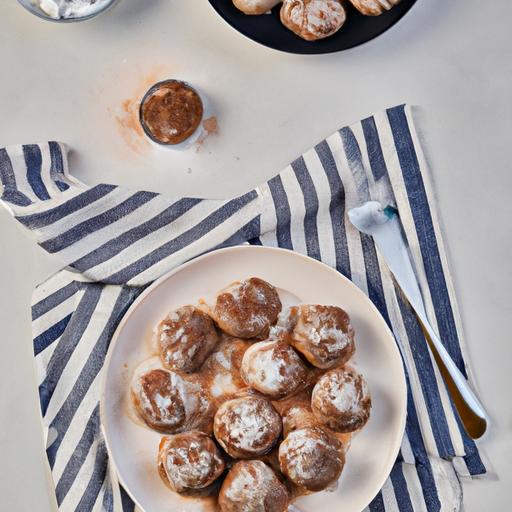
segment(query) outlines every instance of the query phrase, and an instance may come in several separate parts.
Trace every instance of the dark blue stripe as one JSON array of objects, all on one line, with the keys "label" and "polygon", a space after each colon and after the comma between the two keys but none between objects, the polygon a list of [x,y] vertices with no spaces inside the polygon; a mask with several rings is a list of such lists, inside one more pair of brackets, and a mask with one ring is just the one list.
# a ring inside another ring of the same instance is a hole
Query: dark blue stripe
[{"label": "dark blue stripe", "polygon": [[28,206],[32,201],[24,194],[17,190],[16,180],[11,161],[9,156],[5,148],[1,148],[0,151],[0,181],[4,189],[2,196],[2,200],[19,206]]},{"label": "dark blue stripe", "polygon": [[108,456],[105,444],[102,440],[98,445],[94,466],[94,470],[83,494],[76,508],[76,511],[85,511],[83,512],[91,511],[97,499],[107,475],[108,463]]},{"label": "dark blue stripe", "polygon": [[371,512],[386,512],[381,490],[375,497],[369,504],[369,508]]},{"label": "dark blue stripe", "polygon": [[416,466],[417,473],[421,484],[427,511],[429,512],[439,512],[441,509],[441,503],[439,499],[436,483],[433,475],[432,468],[429,461],[424,462],[419,462]]},{"label": "dark blue stripe", "polygon": [[296,176],[304,198],[305,211],[304,226],[307,254],[311,257],[320,260],[321,256],[319,244],[317,222],[317,217],[319,206],[318,196],[312,179],[302,156],[290,164]]},{"label": "dark blue stripe", "polygon": [[374,118],[372,116],[361,121],[362,128],[366,143],[369,160],[372,173],[376,181],[387,174],[387,169],[382,150],[379,137]]},{"label": "dark blue stripe", "polygon": [[22,193],[17,190],[11,189],[5,189],[1,197],[2,201],[13,204],[19,206],[27,206],[33,203],[26,195]]},{"label": "dark blue stripe", "polygon": [[407,408],[406,431],[416,462],[416,469],[428,511],[436,512],[440,510],[441,505],[438,496],[437,489],[429,459],[425,448],[418,418],[411,391],[409,376],[406,369],[407,391]]},{"label": "dark blue stripe", "polygon": [[75,281],[72,282],[54,292],[32,306],[32,320],[35,320],[44,314],[53,309],[73,295],[80,289],[81,285]]},{"label": "dark blue stripe", "polygon": [[410,384],[410,381],[407,369],[405,367],[405,371],[407,386],[407,408],[406,431],[407,436],[416,462],[422,461],[423,462],[428,461],[428,457],[424,443],[420,425],[418,419],[417,413],[412,395]]},{"label": "dark blue stripe", "polygon": [[62,151],[60,145],[54,141],[47,142],[48,143],[51,160],[50,174],[53,179],[59,178],[62,179],[64,178],[64,161]]},{"label": "dark blue stripe", "polygon": [[66,190],[70,188],[70,185],[60,180],[56,180],[55,183],[61,192]]},{"label": "dark blue stripe", "polygon": [[46,376],[39,388],[42,414],[45,415],[49,403],[63,371],[90,321],[100,297],[102,286],[97,284],[88,285],[82,298],[68,324],[68,327],[59,341],[48,363]]},{"label": "dark blue stripe", "polygon": [[86,236],[99,230],[115,222],[136,210],[154,198],[157,194],[153,192],[139,191],[117,205],[102,213],[93,217],[83,221],[67,231],[53,238],[41,243],[41,247],[51,253],[58,252],[72,245]]},{"label": "dark blue stripe", "polygon": [[57,484],[55,489],[58,505],[60,506],[71,488],[76,479],[76,477],[84,463],[95,440],[100,433],[99,412],[99,403],[88,420],[82,435],[67,463],[63,471],[62,475]]},{"label": "dark blue stripe", "polygon": [[122,290],[118,297],[107,322],[88,358],[77,377],[74,386],[50,425],[58,434],[56,439],[47,450],[47,456],[51,469],[54,465],[57,453],[64,437],[83,399],[88,392],[91,385],[103,365],[105,356],[111,339],[114,332],[123,316],[130,305],[143,290],[143,287],[137,288],[127,287]]},{"label": "dark blue stripe", "polygon": [[116,284],[120,284],[125,283],[140,273],[154,265],[163,259],[200,239],[206,234],[216,228],[238,212],[245,206],[258,197],[256,191],[252,191],[244,195],[230,201],[209,215],[204,219],[193,227],[177,237],[156,249],[119,271],[106,278],[105,282]]},{"label": "dark blue stripe", "polygon": [[451,402],[457,424],[463,441],[465,455],[464,459],[471,475],[478,475],[486,473],[486,469],[480,457],[477,446],[471,437],[467,433],[453,401]]},{"label": "dark blue stripe", "polygon": [[55,183],[61,192],[62,191],[67,190],[70,185],[66,182],[67,180],[64,173],[64,161],[60,145],[57,142],[52,141],[48,142],[51,160],[50,175],[52,179]]},{"label": "dark blue stripe", "polygon": [[260,238],[261,237],[256,237],[249,240],[248,241],[250,245],[254,245],[263,246],[263,244]]},{"label": "dark blue stripe", "polygon": [[114,503],[113,494],[112,483],[106,487],[106,488],[104,492],[103,503],[102,502],[103,508],[104,512],[113,512],[114,508]]},{"label": "dark blue stripe", "polygon": [[464,460],[468,469],[470,474],[474,476],[485,474],[487,470],[481,459],[477,450],[465,456],[464,455]]},{"label": "dark blue stripe", "polygon": [[197,199],[185,198],[178,201],[162,212],[151,219],[129,230],[114,238],[72,263],[71,266],[83,272],[108,260],[137,241],[160,229],[165,226],[170,225],[203,200]]},{"label": "dark blue stripe", "polygon": [[23,216],[16,217],[22,224],[31,229],[37,229],[51,224],[75,212],[104,197],[117,187],[112,185],[101,184],[93,187],[74,197],[62,204],[44,212]]},{"label": "dark blue stripe", "polygon": [[287,197],[280,175],[278,175],[267,182],[272,196],[276,213],[276,236],[279,247],[289,249],[293,249],[293,246],[291,238],[291,212]]},{"label": "dark blue stripe", "polygon": [[42,174],[42,159],[41,150],[38,145],[23,145],[23,152],[27,169],[27,180],[36,196],[41,200],[46,200],[51,198],[43,182],[41,172]]},{"label": "dark blue stripe", "polygon": [[431,295],[439,331],[440,338],[462,373],[466,376],[466,372],[457,334],[456,327],[436,239],[428,202],[414,145],[403,106],[387,111],[399,160],[419,242],[426,275]]},{"label": "dark blue stripe", "polygon": [[399,512],[414,512],[407,485],[403,472],[403,467],[402,463],[397,461],[394,466],[391,472],[390,477],[398,507]]},{"label": "dark blue stripe", "polygon": [[53,325],[34,339],[34,353],[36,356],[50,345],[62,335],[72,316],[72,314],[70,314]]},{"label": "dark blue stripe", "polygon": [[229,247],[242,244],[246,242],[255,240],[259,236],[260,232],[260,214],[246,224],[239,230],[234,234],[220,244],[213,248],[212,251],[220,248]]},{"label": "dark blue stripe", "polygon": [[429,419],[440,456],[445,458],[454,456],[455,452],[453,447],[447,422],[438,389],[435,374],[426,340],[423,332],[413,311],[407,302],[405,303],[400,290],[397,290],[397,298],[412,354],[429,415]]},{"label": "dark blue stripe", "polygon": [[385,300],[381,274],[375,247],[373,240],[370,236],[360,232],[360,235],[362,250],[365,267],[366,279],[369,297],[382,315],[389,327],[391,328],[391,324]]},{"label": "dark blue stripe", "polygon": [[348,249],[344,217],[345,209],[345,190],[333,156],[328,143],[324,140],[315,147],[315,149],[322,164],[328,180],[331,192],[331,200],[329,210],[331,219],[333,235],[333,239],[336,255],[336,269],[350,279],[351,277],[350,259]]},{"label": "dark blue stripe", "polygon": [[123,512],[134,512],[135,507],[134,503],[130,497],[126,492],[122,486],[120,486],[121,501],[122,503]]},{"label": "dark blue stripe", "polygon": [[1,148],[0,151],[0,179],[2,184],[4,188],[9,189],[16,189],[17,187],[15,176],[10,158],[5,148]]},{"label": "dark blue stripe", "polygon": [[369,200],[370,196],[368,182],[363,162],[360,148],[353,132],[348,126],[339,130],[349,168],[353,176],[357,191],[358,198],[361,202]]}]

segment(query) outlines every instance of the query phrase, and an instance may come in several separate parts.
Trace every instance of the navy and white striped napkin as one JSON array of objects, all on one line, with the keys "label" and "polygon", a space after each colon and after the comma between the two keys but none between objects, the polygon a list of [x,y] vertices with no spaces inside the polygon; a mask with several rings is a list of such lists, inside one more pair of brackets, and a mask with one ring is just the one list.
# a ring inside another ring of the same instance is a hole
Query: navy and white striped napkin
[{"label": "navy and white striped napkin", "polygon": [[437,330],[454,360],[464,373],[462,330],[424,159],[408,107],[398,106],[341,129],[308,151],[267,183],[241,196],[227,200],[176,198],[104,184],[88,187],[68,174],[65,145],[53,142],[0,149],[0,177],[3,187],[2,202],[20,223],[33,232],[40,246],[61,260],[65,268],[35,289],[32,308],[34,347],[42,417],[47,443],[46,449],[60,511],[132,511],[135,506],[118,483],[110,465],[100,429],[98,404],[102,365],[113,332],[128,307],[148,284],[179,264],[213,248],[246,243],[290,248],[318,259],[339,270],[363,290],[377,306],[394,333],[404,359],[408,382],[408,419],[400,453],[388,481],[370,505],[369,511],[457,511],[461,503],[461,478],[484,474],[486,470],[474,442],[465,434],[413,312],[397,289],[371,238],[355,230],[346,219],[346,210],[372,199],[397,206],[407,237],[430,321]]}]

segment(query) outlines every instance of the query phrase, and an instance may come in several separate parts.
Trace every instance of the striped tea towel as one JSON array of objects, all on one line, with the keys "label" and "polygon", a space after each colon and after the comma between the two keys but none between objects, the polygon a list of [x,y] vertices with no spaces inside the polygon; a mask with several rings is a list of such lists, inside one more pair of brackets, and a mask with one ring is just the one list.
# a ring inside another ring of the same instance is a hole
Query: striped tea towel
[{"label": "striped tea towel", "polygon": [[301,252],[335,267],[363,290],[376,305],[394,333],[406,367],[408,386],[408,413],[406,431],[397,461],[387,482],[368,508],[372,511],[457,511],[461,504],[460,478],[484,474],[486,470],[474,442],[465,434],[415,316],[398,291],[371,238],[355,230],[346,219],[347,210],[371,199],[396,205],[404,227],[429,317],[457,365],[465,374],[461,325],[424,159],[408,107],[398,106],[340,130],[313,147],[267,183],[241,196],[227,200],[176,198],[104,184],[88,187],[68,174],[65,145],[53,142],[0,149],[0,176],[3,187],[2,202],[20,223],[33,232],[40,246],[61,260],[66,268],[35,289],[32,308],[35,356],[47,455],[53,476],[57,501],[62,511],[130,511],[135,508],[111,469],[99,425],[98,404],[102,365],[113,332],[128,307],[149,283],[183,262],[212,249],[244,243],[278,246]]}]

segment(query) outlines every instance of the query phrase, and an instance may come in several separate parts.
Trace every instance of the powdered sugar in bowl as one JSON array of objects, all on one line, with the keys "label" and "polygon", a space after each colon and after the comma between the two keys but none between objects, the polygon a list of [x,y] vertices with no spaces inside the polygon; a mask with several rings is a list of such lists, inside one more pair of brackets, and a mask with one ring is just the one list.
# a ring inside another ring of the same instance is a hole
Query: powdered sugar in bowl
[{"label": "powdered sugar in bowl", "polygon": [[118,2],[118,0],[17,0],[20,4],[33,14],[45,20],[61,23],[83,21],[90,19],[104,12]]}]

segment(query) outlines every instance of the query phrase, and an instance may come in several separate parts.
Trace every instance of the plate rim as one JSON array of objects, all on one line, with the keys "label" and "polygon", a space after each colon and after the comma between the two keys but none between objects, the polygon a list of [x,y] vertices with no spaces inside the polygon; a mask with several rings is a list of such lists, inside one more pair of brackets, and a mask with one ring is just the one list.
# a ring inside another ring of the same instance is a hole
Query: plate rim
[{"label": "plate rim", "polygon": [[107,433],[106,421],[105,398],[108,371],[111,361],[113,352],[119,340],[119,335],[133,312],[152,292],[156,288],[177,273],[191,265],[220,253],[243,251],[258,251],[282,253],[290,253],[295,257],[306,260],[314,264],[324,267],[341,279],[367,302],[378,318],[386,334],[390,338],[392,350],[400,362],[400,401],[402,406],[401,411],[400,425],[395,434],[394,445],[390,461],[384,468],[383,474],[385,475],[379,483],[377,490],[367,501],[361,510],[368,506],[383,486],[390,474],[396,461],[405,431],[407,414],[407,384],[403,359],[395,336],[374,304],[370,299],[357,285],[336,269],[322,262],[311,257],[292,250],[278,247],[251,245],[239,245],[212,250],[191,259],[167,272],[152,283],[137,297],[124,314],[111,339],[102,369],[100,392],[100,426],[109,458],[109,462],[112,466],[117,480],[142,512],[148,512],[132,494],[130,490],[125,484],[118,469],[117,464],[112,452]]},{"label": "plate rim", "polygon": [[224,23],[232,30],[233,30],[245,38],[262,47],[278,52],[289,55],[299,55],[305,57],[311,56],[312,57],[324,55],[330,55],[347,51],[364,46],[370,43],[398,25],[410,12],[414,8],[418,5],[418,0],[412,0],[413,2],[392,24],[382,31],[372,36],[368,39],[360,43],[353,44],[345,48],[322,51],[313,51],[309,52],[303,51],[293,51],[275,47],[261,41],[248,34],[245,30],[242,30],[230,23],[219,9],[214,4],[215,0],[207,0],[207,2],[216,15],[221,18]]}]

